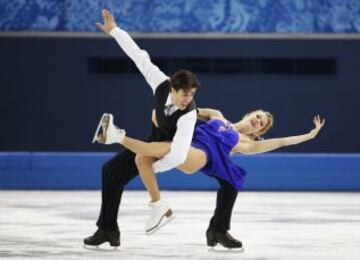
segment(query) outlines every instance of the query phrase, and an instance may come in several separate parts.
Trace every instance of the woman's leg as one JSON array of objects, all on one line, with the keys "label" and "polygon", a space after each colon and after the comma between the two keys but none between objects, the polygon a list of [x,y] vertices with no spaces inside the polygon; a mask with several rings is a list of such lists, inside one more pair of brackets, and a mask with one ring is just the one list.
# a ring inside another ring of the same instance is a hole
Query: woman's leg
[{"label": "woman's leg", "polygon": [[140,174],[142,181],[149,193],[151,200],[151,202],[154,202],[160,200],[160,194],[156,178],[152,168],[152,164],[157,160],[157,158],[144,156],[138,154],[135,159],[136,165]]},{"label": "woman's leg", "polygon": [[[160,200],[160,193],[159,189],[154,172],[153,173],[152,165],[158,158],[141,155],[137,153],[135,160],[138,169],[143,183],[148,191],[152,202]],[[178,169],[187,174],[192,174],[196,172],[202,168],[206,163],[206,155],[203,151],[193,147],[190,147],[186,161],[182,164],[177,167]]]},{"label": "woman's leg", "polygon": [[[145,227],[145,231],[148,233],[152,232],[156,230],[165,215],[169,219],[172,215],[172,211],[169,205],[165,202],[160,199],[160,193],[156,178],[152,168],[152,165],[158,158],[151,157],[137,154],[135,160],[136,164],[142,180],[145,186],[148,191],[151,198],[150,207],[151,205],[152,209],[150,217],[147,221]],[[182,164],[178,168],[186,173],[193,173],[202,168],[206,163],[206,154],[200,150],[195,148],[191,147],[188,153],[187,160]],[[157,145],[150,148],[150,146],[146,145],[148,143],[140,142],[133,142],[133,140],[126,140],[130,142],[125,142],[127,145],[131,142],[131,143],[134,147],[138,145],[139,146],[135,148],[144,148],[144,150],[149,149],[147,154],[152,154],[155,150],[160,156],[160,152],[163,150],[162,145]],[[140,150],[139,153],[143,153]]]},{"label": "woman's leg", "polygon": [[[151,197],[151,201],[154,202],[160,200],[160,193],[159,188],[157,184],[156,178],[152,168],[152,165],[158,158],[146,156],[137,153],[135,160],[138,169],[142,180]],[[202,168],[206,163],[206,155],[203,151],[193,147],[190,147],[187,157],[186,161],[176,168],[188,174],[192,174],[196,172]],[[160,143],[153,146],[159,148],[158,151],[159,153],[162,149]]]},{"label": "woman's leg", "polygon": [[207,162],[207,157],[205,152],[200,149],[194,147],[190,147],[187,157],[184,163],[178,166],[177,169],[187,174],[194,174],[205,166]]},{"label": "woman's leg", "polygon": [[[162,157],[170,151],[171,142],[146,142],[125,136],[123,142],[121,143],[122,145],[136,154],[146,157],[153,157],[158,159]],[[207,161],[206,153],[200,149],[194,147],[190,147],[187,157],[184,163],[178,166],[177,168],[185,173],[190,174],[194,173],[204,167]]]},{"label": "woman's leg", "polygon": [[[129,137],[125,137],[122,143],[122,145],[136,154],[136,164],[143,182],[149,193],[152,201],[156,201],[160,199],[160,195],[159,190],[154,173],[152,167],[153,162],[162,157],[170,150],[171,143],[167,142],[146,142],[135,139]],[[177,168],[187,174],[192,174],[204,167],[207,161],[206,154],[205,152],[199,149],[190,146],[187,157],[184,163],[178,166]]]},{"label": "woman's leg", "polygon": [[155,175],[152,168],[152,164],[158,159],[164,156],[170,149],[170,143],[164,142],[146,142],[125,136],[122,145],[133,152],[136,153],[135,162],[141,178],[143,183],[148,191],[151,198],[151,202],[159,201],[160,197],[160,194]]},{"label": "woman's leg", "polygon": [[[152,208],[150,216],[146,222],[145,227],[145,231],[149,234],[156,231],[160,225],[160,223],[166,224],[172,215],[172,211],[169,205],[164,201],[160,200],[160,194],[155,175],[153,171],[152,166],[153,162],[158,159],[153,157],[148,157],[137,155],[135,161],[142,180],[151,197],[151,201],[148,205]],[[163,218],[165,220],[162,222]]]},{"label": "woman's leg", "polygon": [[146,142],[132,138],[125,136],[122,143],[120,144],[122,145],[136,154],[148,157],[160,158],[170,151],[170,147],[171,143],[169,142]]},{"label": "woman's leg", "polygon": [[[146,142],[142,141],[132,138],[126,136],[123,141],[122,145],[136,154],[145,157],[149,157],[142,163],[146,164],[146,161],[151,157],[158,159],[162,157],[170,151],[171,142]],[[187,174],[192,174],[196,172],[206,165],[206,161],[207,163],[206,153],[200,149],[194,147],[190,147],[187,157],[184,163],[178,166],[177,168]]]}]

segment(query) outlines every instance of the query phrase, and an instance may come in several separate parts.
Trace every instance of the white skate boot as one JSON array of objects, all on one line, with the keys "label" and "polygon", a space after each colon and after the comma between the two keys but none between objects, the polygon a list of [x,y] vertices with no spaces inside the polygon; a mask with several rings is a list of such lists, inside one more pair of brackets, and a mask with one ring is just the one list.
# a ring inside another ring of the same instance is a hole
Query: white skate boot
[{"label": "white skate boot", "polygon": [[155,202],[150,202],[149,205],[152,209],[152,211],[150,217],[147,221],[145,226],[145,230],[146,234],[151,234],[155,232],[175,218],[175,217],[172,211],[166,202],[160,200]]},{"label": "white skate boot", "polygon": [[99,142],[101,143],[100,132],[102,130],[101,126],[102,126],[103,119],[107,116],[107,113],[104,113],[101,118],[96,129],[92,142],[92,143]]},{"label": "white skate boot", "polygon": [[[104,113],[102,116],[97,128],[93,139],[93,143],[96,142],[107,144],[112,144],[117,143],[121,144],[126,134],[125,130],[124,129],[120,129],[116,126],[113,123],[113,115],[109,113]],[[99,134],[100,130],[102,130],[102,134]]]}]

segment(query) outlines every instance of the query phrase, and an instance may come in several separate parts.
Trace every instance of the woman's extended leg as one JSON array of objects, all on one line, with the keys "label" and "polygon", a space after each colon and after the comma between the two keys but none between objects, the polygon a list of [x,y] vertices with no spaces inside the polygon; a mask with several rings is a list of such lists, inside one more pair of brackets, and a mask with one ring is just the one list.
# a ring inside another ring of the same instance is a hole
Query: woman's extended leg
[{"label": "woman's extended leg", "polygon": [[142,181],[149,193],[151,200],[151,202],[155,202],[159,200],[160,200],[160,194],[158,186],[155,175],[152,168],[152,164],[157,160],[157,158],[144,156],[137,154],[135,158],[136,165],[140,175]]},{"label": "woman's extended leg", "polygon": [[[154,157],[145,156],[137,153],[135,160],[138,169],[142,180],[145,186],[149,193],[152,202],[160,200],[160,192],[157,183],[155,175],[152,168],[152,164],[158,159]],[[193,147],[190,147],[187,157],[186,161],[182,164],[177,167],[178,169],[187,174],[192,174],[196,172],[202,168],[206,163],[206,155],[203,151]],[[161,147],[158,151],[162,151]],[[134,142],[133,144],[135,147],[136,145]],[[141,144],[142,146],[145,144]]]},{"label": "woman's extended leg", "polygon": [[[148,233],[153,232],[159,227],[160,223],[165,215],[167,220],[173,215],[170,206],[164,201],[160,197],[160,193],[156,178],[152,168],[152,164],[158,159],[137,154],[135,161],[142,180],[145,186],[149,193],[151,200],[150,205],[152,209],[150,217],[147,221],[145,227],[145,231]],[[186,161],[180,166],[178,168],[186,173],[192,174],[203,167],[206,163],[206,154],[202,151],[195,148],[191,147],[188,153]]]},{"label": "woman's extended leg", "polygon": [[[146,157],[152,157],[158,159],[162,157],[170,151],[171,142],[146,142],[125,136],[123,142],[121,143],[122,145],[136,154]],[[176,167],[183,172],[187,174],[192,174],[204,167],[207,161],[206,154],[205,152],[199,149],[194,147],[190,147],[187,157],[184,163]],[[148,158],[142,163],[147,164]],[[151,164],[154,162],[152,160]]]},{"label": "woman's extended leg", "polygon": [[167,153],[170,151],[170,147],[171,143],[169,142],[146,142],[132,138],[125,136],[121,144],[122,145],[136,154],[148,157],[153,157],[158,159],[162,157]]},{"label": "woman's extended leg", "polygon": [[[149,193],[151,198],[152,202],[160,200],[160,195],[159,190],[154,173],[152,169],[152,165],[155,160],[160,158],[164,156],[170,149],[171,143],[167,142],[146,142],[125,136],[121,144],[126,148],[137,154],[136,159],[136,164],[143,182]],[[206,153],[199,149],[190,146],[187,157],[184,163],[178,166],[178,169],[188,174],[192,174],[201,169],[206,163]]]},{"label": "woman's extended leg", "polygon": [[169,205],[164,201],[160,200],[160,194],[156,178],[154,172],[152,168],[152,164],[158,159],[153,157],[148,157],[140,155],[136,155],[135,161],[142,180],[145,186],[148,191],[151,198],[149,205],[152,208],[150,216],[146,222],[145,226],[145,230],[148,234],[152,233],[156,231],[160,225],[160,223],[166,224],[170,220],[173,215],[172,211]]},{"label": "woman's extended leg", "polygon": [[[137,154],[135,161],[142,180],[151,198],[150,206],[152,207],[152,211],[150,217],[147,221],[145,227],[145,231],[148,233],[155,231],[159,225],[164,216],[168,217],[172,216],[172,211],[166,202],[160,200],[160,193],[156,178],[151,165],[158,159],[164,156],[170,149],[170,143],[158,142],[149,143],[130,138],[126,136],[122,142],[122,145]],[[187,157],[184,163],[177,167],[182,171],[189,174],[194,173],[203,167],[206,163],[206,153],[200,150],[190,146]]]}]

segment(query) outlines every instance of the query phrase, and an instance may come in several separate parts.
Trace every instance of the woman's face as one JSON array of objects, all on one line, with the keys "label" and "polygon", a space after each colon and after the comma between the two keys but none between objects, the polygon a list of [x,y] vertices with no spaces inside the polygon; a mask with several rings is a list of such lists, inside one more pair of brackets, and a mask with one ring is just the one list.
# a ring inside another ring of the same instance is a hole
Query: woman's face
[{"label": "woman's face", "polygon": [[255,134],[259,132],[266,126],[269,124],[269,119],[265,112],[261,110],[257,110],[250,113],[243,118],[248,125],[248,130],[246,134]]}]

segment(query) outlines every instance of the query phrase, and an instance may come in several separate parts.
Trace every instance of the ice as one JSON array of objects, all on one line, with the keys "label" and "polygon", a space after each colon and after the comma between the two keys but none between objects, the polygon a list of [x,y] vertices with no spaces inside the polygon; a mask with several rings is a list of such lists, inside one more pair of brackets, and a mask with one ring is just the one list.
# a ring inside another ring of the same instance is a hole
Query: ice
[{"label": "ice", "polygon": [[216,192],[182,192],[168,191],[162,192],[162,198],[170,203],[177,218],[152,235],[145,235],[144,224],[150,213],[148,205],[149,196],[144,191],[125,191],[119,213],[119,223],[121,230],[121,246],[115,251],[107,245],[97,249],[84,249],[82,240],[96,230],[95,223],[99,212],[101,195],[100,191],[0,191],[0,259],[173,259],[288,259],[360,259],[360,193],[290,192],[240,192],[234,208],[230,233],[244,243],[245,252],[240,252],[219,248],[209,249],[206,245],[205,233],[215,205]]}]

